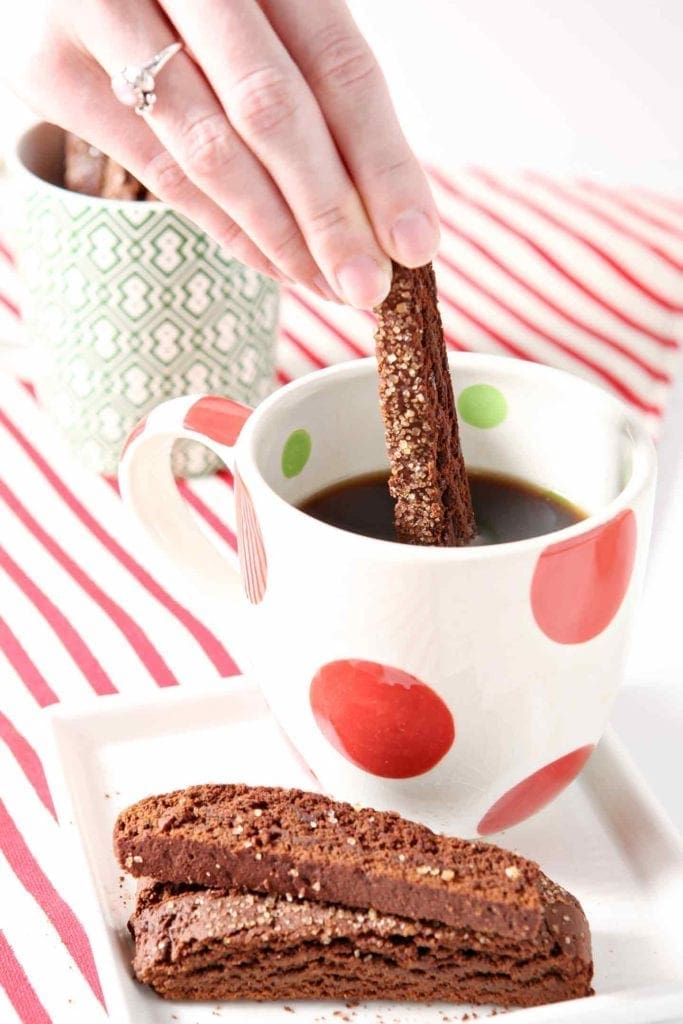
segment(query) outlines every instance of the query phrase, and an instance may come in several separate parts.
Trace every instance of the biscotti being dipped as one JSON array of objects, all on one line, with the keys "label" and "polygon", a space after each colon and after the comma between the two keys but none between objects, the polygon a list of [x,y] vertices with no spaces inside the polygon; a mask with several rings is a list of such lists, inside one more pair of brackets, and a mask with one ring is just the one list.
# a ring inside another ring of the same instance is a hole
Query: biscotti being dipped
[{"label": "biscotti being dipped", "polygon": [[476,529],[468,479],[460,443],[458,424],[445,340],[438,306],[435,276],[431,264],[413,270],[394,263],[392,285],[389,295],[375,311],[377,322],[375,337],[379,376],[380,405],[384,424],[386,445],[390,466],[389,489],[395,501],[394,517],[397,538],[403,542],[422,545],[459,546],[469,543],[475,537]]},{"label": "biscotti being dipped", "polygon": [[447,838],[394,814],[354,808],[316,794],[296,790],[229,785],[196,787],[144,800],[123,812],[116,824],[113,842],[120,864],[136,876],[157,879],[143,888],[129,926],[136,942],[135,975],[168,999],[371,999],[440,1000],[526,1006],[590,994],[592,967],[588,926],[578,901],[547,879],[535,863],[486,843]]}]

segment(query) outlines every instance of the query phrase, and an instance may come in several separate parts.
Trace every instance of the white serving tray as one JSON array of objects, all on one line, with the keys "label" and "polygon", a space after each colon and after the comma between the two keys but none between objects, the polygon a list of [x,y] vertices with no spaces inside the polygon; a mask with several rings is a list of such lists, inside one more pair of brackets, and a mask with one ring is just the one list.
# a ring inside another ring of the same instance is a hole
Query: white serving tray
[{"label": "white serving tray", "polygon": [[[111,1019],[118,1024],[216,1024],[217,1019],[234,1024],[315,1024],[348,1018],[355,1024],[441,1024],[446,1019],[455,1023],[474,1008],[449,1004],[425,1006],[374,1003],[351,1008],[328,1003],[295,1003],[296,1016],[283,1014],[283,1004],[233,1003],[167,1003],[133,980],[130,969],[131,945],[125,926],[131,908],[133,884],[122,879],[111,849],[112,824],[121,808],[146,795],[203,782],[235,781],[311,788],[310,776],[274,722],[255,687],[237,677],[202,692],[166,691],[137,702],[117,696],[100,698],[81,710],[57,707],[50,712],[50,752],[55,762],[51,777],[59,817],[80,850],[84,871],[91,883],[89,931]],[[660,1021],[683,1021],[683,845],[613,734],[605,737],[579,780],[539,816],[497,837],[499,842],[539,861],[545,872],[580,898],[592,927],[596,997],[506,1013],[511,1024],[561,1024],[578,1021],[593,1024],[653,1024]],[[487,1018],[489,1009],[476,1006],[478,1018]]]}]

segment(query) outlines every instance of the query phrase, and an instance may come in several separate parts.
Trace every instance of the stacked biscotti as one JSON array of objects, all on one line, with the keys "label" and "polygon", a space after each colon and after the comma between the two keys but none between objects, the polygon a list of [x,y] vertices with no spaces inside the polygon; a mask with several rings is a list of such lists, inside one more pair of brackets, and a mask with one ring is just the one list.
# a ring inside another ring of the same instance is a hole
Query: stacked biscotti
[{"label": "stacked biscotti", "polygon": [[143,880],[129,927],[135,941],[134,971],[137,978],[168,999],[253,1000],[337,999],[473,1002],[523,1007],[590,995],[592,971],[588,923],[577,900],[547,878],[533,862],[489,844],[444,837],[392,813],[356,809],[315,793],[238,785],[206,785],[143,800],[121,813],[114,830],[114,848],[121,867]]}]

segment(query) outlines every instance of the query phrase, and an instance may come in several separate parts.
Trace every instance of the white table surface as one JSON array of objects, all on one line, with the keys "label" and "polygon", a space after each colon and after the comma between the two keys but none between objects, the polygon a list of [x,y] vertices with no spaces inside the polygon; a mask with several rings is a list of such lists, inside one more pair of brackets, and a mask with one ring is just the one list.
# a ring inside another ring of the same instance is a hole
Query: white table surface
[{"label": "white table surface", "polygon": [[[496,166],[535,166],[557,174],[583,173],[613,181],[628,181],[674,192],[683,192],[683,122],[680,117],[680,97],[683,90],[683,2],[674,0],[625,4],[620,0],[514,0],[423,0],[419,5],[398,0],[351,0],[354,13],[381,58],[408,135],[421,153],[447,167],[475,161]],[[624,683],[613,714],[614,726],[679,830],[683,827],[683,650],[683,371],[671,398],[659,445],[660,479],[649,571]],[[26,113],[0,90],[0,127],[6,140],[26,118]]]}]

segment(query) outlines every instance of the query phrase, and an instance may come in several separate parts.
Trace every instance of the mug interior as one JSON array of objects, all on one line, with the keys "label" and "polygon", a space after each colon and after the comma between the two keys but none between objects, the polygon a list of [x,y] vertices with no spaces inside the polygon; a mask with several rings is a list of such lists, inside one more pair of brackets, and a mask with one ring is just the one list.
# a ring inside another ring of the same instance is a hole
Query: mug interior
[{"label": "mug interior", "polygon": [[17,148],[17,158],[20,166],[34,176],[56,187],[63,187],[63,178],[65,135],[64,130],[56,125],[41,123],[26,131],[19,141]]},{"label": "mug interior", "polygon": [[[461,407],[459,428],[467,468],[513,476],[564,497],[591,516],[616,499],[631,478],[640,429],[634,426],[624,406],[606,392],[562,371],[507,358],[456,353],[451,356],[451,372],[456,400]],[[254,418],[250,443],[256,466],[267,485],[290,504],[298,506],[323,489],[360,475],[389,470],[378,398],[378,382],[375,360],[369,359],[319,372],[284,389],[265,403]],[[283,459],[289,437],[301,430],[310,435],[310,455],[300,471],[286,476]],[[483,404],[477,413],[477,395]],[[496,420],[495,425],[474,425]]]},{"label": "mug interior", "polygon": [[[10,159],[14,176],[23,181],[24,187],[34,191],[49,191],[55,187],[68,197],[71,204],[79,203],[112,209],[122,209],[129,212],[133,201],[126,199],[111,199],[68,190],[64,184],[65,132],[61,127],[46,122],[41,122],[28,129],[19,139],[14,153]],[[166,204],[158,200],[145,199],[144,210],[148,212],[152,209],[167,209]]]}]

